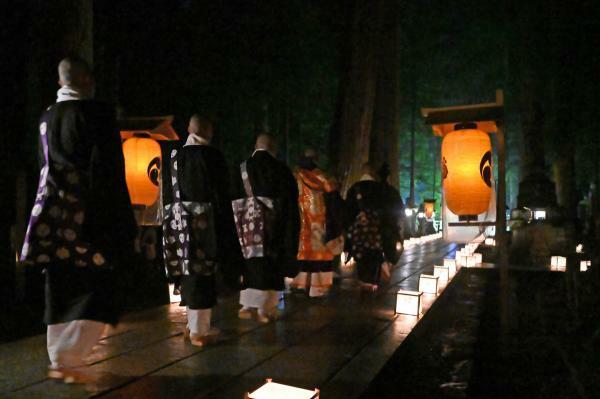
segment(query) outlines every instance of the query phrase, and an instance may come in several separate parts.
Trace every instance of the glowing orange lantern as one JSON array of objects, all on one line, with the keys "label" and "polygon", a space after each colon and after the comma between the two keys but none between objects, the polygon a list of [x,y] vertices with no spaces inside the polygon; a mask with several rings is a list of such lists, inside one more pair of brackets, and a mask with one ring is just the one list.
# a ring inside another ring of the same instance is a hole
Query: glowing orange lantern
[{"label": "glowing orange lantern", "polygon": [[425,199],[424,202],[424,212],[427,219],[431,219],[434,215],[435,199]]},{"label": "glowing orange lantern", "polygon": [[136,133],[134,136],[124,141],[123,146],[125,165],[126,180],[132,204],[136,206],[142,206],[147,207],[152,205],[159,199],[159,179],[161,163],[161,149],[159,144],[146,133]]},{"label": "glowing orange lantern", "polygon": [[476,124],[458,124],[453,131],[445,135],[442,142],[442,167],[443,189],[446,205],[450,211],[462,218],[472,218],[488,210],[492,193],[492,161],[491,142],[489,136],[484,132],[476,130]]}]

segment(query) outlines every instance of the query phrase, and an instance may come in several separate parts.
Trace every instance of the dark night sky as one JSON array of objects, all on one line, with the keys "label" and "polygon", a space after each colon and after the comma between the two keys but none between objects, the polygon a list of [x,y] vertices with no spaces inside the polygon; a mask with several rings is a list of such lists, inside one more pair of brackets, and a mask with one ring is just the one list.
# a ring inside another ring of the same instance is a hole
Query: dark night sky
[{"label": "dark night sky", "polygon": [[[222,146],[233,162],[247,155],[257,123],[267,103],[270,129],[281,132],[286,109],[290,112],[292,161],[304,145],[311,144],[324,148],[334,115],[340,72],[349,66],[341,63],[340,53],[347,41],[345,26],[348,2],[337,0],[244,1],[140,0],[118,1],[96,0],[94,20],[95,28],[94,47],[99,96],[119,104],[127,115],[175,114],[177,131],[184,133],[187,116],[197,110],[215,118]],[[527,50],[545,61],[544,75],[557,76],[561,66],[568,66],[567,76],[578,76],[576,91],[578,115],[574,116],[577,136],[577,158],[585,171],[594,168],[589,164],[595,99],[598,31],[595,2],[582,0],[568,5],[555,1],[547,7],[540,7],[542,0],[514,1],[401,1],[402,57],[402,93],[401,156],[405,157],[414,85],[417,95],[417,107],[447,105],[492,100],[495,88],[505,88],[509,112],[509,164],[514,182],[518,180],[519,111],[511,84],[515,74],[507,54],[520,42],[534,36],[538,41]],[[27,64],[32,62],[28,44],[40,39],[32,33],[42,20],[50,17],[35,12],[40,0],[19,1],[6,0],[7,9],[2,26],[2,75],[4,86],[2,122],[7,140],[5,159],[31,159],[30,137],[35,136],[34,123],[43,106],[32,109],[30,105],[35,98],[40,104],[50,102],[56,87],[54,81],[40,82],[40,89],[28,90],[33,78],[27,75]],[[524,14],[531,20],[529,34],[516,33],[515,15]],[[567,33],[576,38],[572,51],[560,52],[557,44]],[[429,148],[427,128],[417,121],[422,148]],[[550,160],[557,156],[551,145],[566,135],[548,135]],[[578,178],[582,191],[589,182],[589,176],[580,173]],[[45,21],[49,27],[45,33],[52,38],[54,21]],[[427,161],[421,169],[426,170],[433,162]],[[544,95],[544,101],[557,100]]]}]

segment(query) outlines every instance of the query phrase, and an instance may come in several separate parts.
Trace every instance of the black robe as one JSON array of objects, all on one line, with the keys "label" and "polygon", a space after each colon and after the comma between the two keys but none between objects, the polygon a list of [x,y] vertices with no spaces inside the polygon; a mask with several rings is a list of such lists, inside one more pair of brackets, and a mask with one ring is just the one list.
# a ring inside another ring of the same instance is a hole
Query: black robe
[{"label": "black robe", "polygon": [[[298,192],[297,183],[289,167],[276,159],[266,151],[256,151],[254,155],[247,160],[247,170],[254,195],[267,197],[278,200],[279,209],[275,226],[278,239],[275,257],[245,259],[244,287],[262,290],[284,290],[284,276],[290,275],[297,268],[296,259],[299,242],[300,219],[298,204]],[[233,182],[233,199],[246,198],[240,168],[237,169]]]},{"label": "black robe", "polygon": [[[229,169],[223,156],[219,150],[207,145],[189,145],[183,147],[177,155],[178,169],[178,178],[182,201],[209,202],[213,204],[214,210],[217,251],[217,258],[224,281],[234,287],[241,273],[241,254],[234,224],[229,190],[230,184]],[[182,298],[186,305],[192,309],[205,309],[214,307],[217,301],[216,276],[192,275],[181,276]],[[170,183],[163,186],[171,187]]]},{"label": "black robe", "polygon": [[[123,153],[119,131],[117,130],[114,109],[106,104],[91,100],[60,102],[50,107],[43,115],[41,120],[47,124],[49,155],[49,161],[51,165],[72,167],[81,174],[89,176],[81,185],[80,189],[85,202],[85,219],[82,226],[82,233],[85,240],[102,252],[111,268],[78,267],[67,260],[48,265],[44,270],[46,277],[46,306],[44,319],[47,324],[52,324],[85,319],[115,324],[122,308],[123,273],[133,256],[133,244],[137,229],[125,180]],[[51,170],[49,179],[53,179]]]},{"label": "black robe", "polygon": [[[394,214],[396,210],[397,202],[390,197],[389,192],[383,184],[375,181],[361,181],[354,184],[348,191],[346,201],[346,226],[348,231],[360,212],[369,210],[378,212],[380,216],[380,230],[382,250],[369,252],[362,259],[354,258],[357,264],[357,275],[360,280],[367,283],[378,284],[380,279],[380,265],[385,261],[395,264],[398,260],[396,246],[399,236]],[[352,249],[353,245],[352,238],[346,240],[346,249],[350,255],[354,256]]]}]

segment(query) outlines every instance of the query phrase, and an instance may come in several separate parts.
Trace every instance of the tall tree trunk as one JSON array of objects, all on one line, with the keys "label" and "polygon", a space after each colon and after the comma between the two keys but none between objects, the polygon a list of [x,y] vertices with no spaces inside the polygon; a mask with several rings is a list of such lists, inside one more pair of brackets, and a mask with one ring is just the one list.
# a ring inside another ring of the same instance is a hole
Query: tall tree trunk
[{"label": "tall tree trunk", "polygon": [[[71,55],[77,55],[92,63],[93,49],[93,0],[58,0],[54,1],[38,0],[30,0],[29,5],[29,35],[28,62],[26,66],[26,118],[25,134],[20,138],[21,142],[19,157],[23,160],[24,165],[21,174],[24,178],[17,180],[26,188],[16,202],[17,215],[23,215],[15,220],[15,244],[20,248],[24,236],[28,213],[32,204],[36,186],[38,182],[39,168],[37,157],[38,139],[38,122],[41,112],[55,101],[58,86],[57,65],[62,58]],[[38,306],[43,304],[43,287],[32,286],[27,298],[28,302]]]},{"label": "tall tree trunk", "polygon": [[553,1],[549,5],[557,17],[553,20],[556,39],[554,41],[556,49],[553,53],[556,57],[553,61],[555,77],[552,87],[554,92],[553,98],[554,134],[551,141],[554,155],[554,175],[556,186],[557,204],[564,208],[566,217],[572,222],[576,221],[578,200],[576,186],[575,147],[582,124],[579,118],[577,98],[580,93],[577,87],[578,81],[578,75],[573,73],[572,64],[563,62],[567,59],[571,59],[575,65],[585,62],[579,57],[581,51],[580,44],[586,39],[578,34],[578,24],[573,24],[572,17],[566,16],[563,3],[559,1]]},{"label": "tall tree trunk", "polygon": [[380,34],[377,58],[379,58],[377,76],[376,95],[374,107],[372,129],[369,148],[369,160],[378,166],[387,163],[390,168],[390,182],[394,187],[399,187],[399,136],[400,114],[400,61],[399,53],[400,47],[399,10],[398,1],[386,1],[384,5],[384,12],[382,28]]},{"label": "tall tree trunk", "polygon": [[375,100],[377,67],[376,49],[377,31],[381,25],[383,7],[383,0],[378,0],[370,2],[363,2],[355,0],[352,5],[352,22],[349,38],[351,44],[346,55],[345,67],[347,72],[340,82],[341,87],[336,121],[332,130],[332,137],[330,142],[336,173],[341,182],[341,188],[344,193],[360,176],[361,165],[368,160],[370,137]]},{"label": "tall tree trunk", "polygon": [[544,64],[543,55],[530,49],[541,48],[542,38],[539,32],[543,32],[540,26],[543,20],[537,13],[537,7],[533,5],[515,7],[513,3],[512,12],[512,19],[515,23],[516,32],[514,44],[512,50],[511,60],[516,63],[515,73],[516,83],[521,114],[521,121],[520,174],[521,180],[519,188],[518,207],[542,207],[553,206],[557,203],[553,184],[546,175],[545,149],[544,145],[546,130],[544,110],[544,103],[546,96],[543,68]]}]

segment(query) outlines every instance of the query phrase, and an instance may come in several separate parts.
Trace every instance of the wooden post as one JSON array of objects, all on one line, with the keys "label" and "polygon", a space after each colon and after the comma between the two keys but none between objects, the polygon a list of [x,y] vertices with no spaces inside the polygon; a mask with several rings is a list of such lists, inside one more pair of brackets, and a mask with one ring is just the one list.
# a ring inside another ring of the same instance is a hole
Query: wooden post
[{"label": "wooden post", "polygon": [[[509,332],[509,302],[508,298],[509,294],[508,263],[508,242],[506,230],[506,157],[504,124],[502,120],[496,120],[497,130],[496,136],[497,142],[498,168],[497,203],[496,204],[496,234],[495,232],[497,261],[500,269],[500,297],[501,337],[501,341],[505,344],[504,340]],[[504,103],[503,94],[502,90],[496,90],[496,101],[499,105]]]}]

